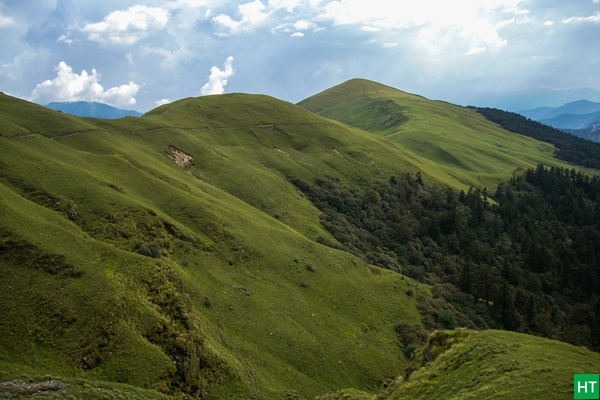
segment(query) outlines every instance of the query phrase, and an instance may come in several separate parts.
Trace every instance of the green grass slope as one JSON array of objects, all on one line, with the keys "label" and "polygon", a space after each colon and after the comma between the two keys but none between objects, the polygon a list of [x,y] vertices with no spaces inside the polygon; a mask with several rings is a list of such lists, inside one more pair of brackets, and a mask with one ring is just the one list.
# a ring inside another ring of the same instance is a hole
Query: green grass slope
[{"label": "green grass slope", "polygon": [[[11,119],[24,134],[1,131],[0,146],[0,332],[0,394],[21,389],[19,380],[41,384],[53,379],[63,382],[84,382],[93,389],[108,386],[118,397],[121,383],[177,397],[202,395],[208,398],[284,398],[293,392],[310,397],[347,387],[371,390],[403,368],[405,360],[393,326],[401,320],[416,324],[421,320],[413,297],[406,295],[409,279],[365,264],[357,258],[315,243],[314,237],[325,234],[318,224],[318,213],[287,180],[288,176],[312,177],[336,172],[345,180],[362,181],[389,174],[411,164],[399,159],[400,151],[375,136],[325,120],[295,106],[260,96],[235,95],[182,101],[138,119],[114,121],[84,120],[94,128],[84,132],[62,123],[62,115],[13,99],[14,115],[27,114],[27,120]],[[30,128],[47,124],[35,119],[39,110],[41,117],[56,116],[47,126],[57,126],[50,138]],[[176,165],[178,150],[192,157],[188,164]]]},{"label": "green grass slope", "polygon": [[391,400],[414,399],[446,399],[450,400],[475,399],[573,399],[573,374],[596,373],[600,370],[600,355],[583,348],[547,339],[511,332],[493,330],[478,332],[459,329],[455,331],[440,331],[432,334],[425,348],[418,352],[409,365],[408,381],[405,377],[399,377],[385,389],[375,395],[355,390],[347,390],[331,395],[320,397],[324,400],[347,399],[351,400],[370,399]]},{"label": "green grass slope", "polygon": [[453,169],[441,169],[438,163],[379,136],[319,116],[300,107],[265,96],[234,94],[183,100],[157,108],[143,117],[113,121],[75,118],[6,96],[0,96],[0,367],[0,396],[27,397],[52,394],[56,398],[155,398],[284,399],[299,395],[309,398],[347,388],[374,393],[384,379],[396,376],[408,365],[394,328],[401,320],[410,325],[421,323],[414,292],[429,290],[400,275],[365,264],[361,259],[317,243],[318,237],[333,240],[319,223],[319,212],[290,182],[291,177],[310,181],[330,175],[347,184],[362,185],[409,171],[421,171],[425,179],[465,186]]},{"label": "green grass slope", "polygon": [[22,100],[11,97],[0,92],[0,135],[4,137],[16,137],[37,134],[48,137],[53,137],[82,132],[93,131],[97,130],[97,127],[73,116],[65,114]]},{"label": "green grass slope", "polygon": [[239,94],[226,95],[187,99],[159,107],[140,118],[115,121],[96,121],[96,124],[112,134],[98,135],[93,133],[65,137],[61,142],[85,151],[109,153],[134,145],[135,151],[130,151],[124,156],[145,168],[154,165],[154,158],[158,156],[161,162],[154,170],[179,169],[165,154],[171,145],[193,157],[193,161],[185,167],[186,171],[203,181],[241,199],[250,205],[276,218],[310,238],[329,235],[321,228],[318,217],[319,213],[289,182],[290,176],[310,181],[320,176],[336,176],[346,183],[360,185],[409,171],[430,171],[423,175],[431,181],[442,182],[453,177],[434,168],[434,164],[379,137],[319,116],[294,105],[267,96]]},{"label": "green grass slope", "polygon": [[[404,149],[431,162],[430,168],[441,171],[451,178],[443,181],[452,187],[461,188],[472,186],[494,188],[500,182],[509,178],[515,170],[526,169],[541,163],[548,165],[566,165],[553,157],[555,148],[551,145],[505,131],[471,110],[444,102],[431,100],[364,79],[353,79],[302,101],[298,105],[318,114],[368,131],[384,137]],[[424,172],[432,171],[426,168]]]}]

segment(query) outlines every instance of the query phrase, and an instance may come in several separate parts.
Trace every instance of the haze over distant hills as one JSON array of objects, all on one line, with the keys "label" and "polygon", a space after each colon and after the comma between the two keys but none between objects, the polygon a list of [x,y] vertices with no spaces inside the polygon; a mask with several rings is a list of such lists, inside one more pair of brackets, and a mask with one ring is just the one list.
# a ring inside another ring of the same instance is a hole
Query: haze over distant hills
[{"label": "haze over distant hills", "polygon": [[560,90],[546,89],[526,89],[518,91],[500,92],[494,93],[486,92],[470,95],[468,103],[462,102],[458,104],[469,105],[479,107],[490,107],[515,112],[542,107],[559,107],[564,104],[568,103],[575,102],[581,99],[587,99],[593,102],[600,102],[600,91],[587,88],[579,89],[564,89]]},{"label": "haze over distant hills", "polygon": [[138,117],[144,114],[133,110],[129,110],[119,109],[103,103],[83,101],[78,101],[76,102],[53,102],[46,105],[46,107],[72,115],[82,117],[88,117],[104,119],[117,119],[127,116]]},{"label": "haze over distant hills", "polygon": [[533,109],[519,111],[519,114],[542,123],[568,132],[592,141],[600,142],[600,102],[594,102],[587,100],[580,100],[568,103],[558,107],[541,107]]}]

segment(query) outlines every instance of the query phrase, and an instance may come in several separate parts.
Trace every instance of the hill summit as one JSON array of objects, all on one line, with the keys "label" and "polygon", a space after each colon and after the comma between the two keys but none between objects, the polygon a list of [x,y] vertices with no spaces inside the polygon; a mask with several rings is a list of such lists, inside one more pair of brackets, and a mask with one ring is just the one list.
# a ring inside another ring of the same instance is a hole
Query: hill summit
[{"label": "hill summit", "polygon": [[511,175],[515,169],[525,169],[531,166],[530,162],[548,164],[554,164],[553,147],[519,135],[515,135],[499,128],[474,110],[404,92],[382,84],[362,79],[353,79],[298,102],[300,106],[315,113],[373,133],[386,139],[424,161],[419,170],[455,188],[466,189],[471,186],[481,186],[492,188]]}]

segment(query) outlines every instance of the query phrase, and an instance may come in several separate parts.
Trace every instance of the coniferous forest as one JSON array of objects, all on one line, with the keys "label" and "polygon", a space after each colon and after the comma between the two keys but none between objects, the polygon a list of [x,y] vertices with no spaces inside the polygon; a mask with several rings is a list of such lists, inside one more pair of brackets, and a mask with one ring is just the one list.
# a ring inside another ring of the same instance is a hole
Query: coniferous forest
[{"label": "coniferous forest", "polygon": [[425,184],[419,173],[390,178],[373,184],[366,190],[345,186],[335,179],[319,178],[314,186],[298,179],[291,180],[322,212],[321,221],[338,243],[321,237],[323,243],[349,251],[371,263],[400,272],[414,279],[433,286],[431,297],[418,299],[426,318],[425,325],[430,329],[464,326],[475,328],[497,328],[540,335],[600,350],[600,281],[598,249],[600,245],[600,179],[567,169],[539,165],[520,176],[514,176],[491,193],[484,189],[471,189],[467,192]]},{"label": "coniferous forest", "polygon": [[471,107],[488,119],[498,124],[503,128],[509,131],[533,138],[545,142],[553,144],[557,149],[555,155],[557,158],[579,166],[598,169],[600,168],[600,143],[593,142],[544,124],[537,122],[516,113],[493,108],[481,108]]}]

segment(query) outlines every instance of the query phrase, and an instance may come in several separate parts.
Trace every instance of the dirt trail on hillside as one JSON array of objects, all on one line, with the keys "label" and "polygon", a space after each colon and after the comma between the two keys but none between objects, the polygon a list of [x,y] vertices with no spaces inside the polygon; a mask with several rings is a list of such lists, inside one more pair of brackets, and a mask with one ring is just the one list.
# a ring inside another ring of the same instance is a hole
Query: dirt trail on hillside
[{"label": "dirt trail on hillside", "polygon": [[[126,132],[126,134],[131,134],[150,133],[156,131],[160,131],[174,129],[193,131],[194,130],[201,131],[222,130],[237,129],[260,128],[289,127],[300,126],[304,127],[313,126],[330,126],[334,124],[322,123],[312,123],[308,124],[271,124],[249,125],[244,125],[225,127],[186,127],[168,126],[151,128]],[[102,132],[110,132],[101,128],[93,129],[79,131],[69,132],[63,135],[49,138],[50,140],[54,140],[72,137],[87,133]],[[44,136],[42,134],[33,132],[24,135],[12,137],[4,137],[8,139],[19,139],[31,137],[38,135]]]}]

